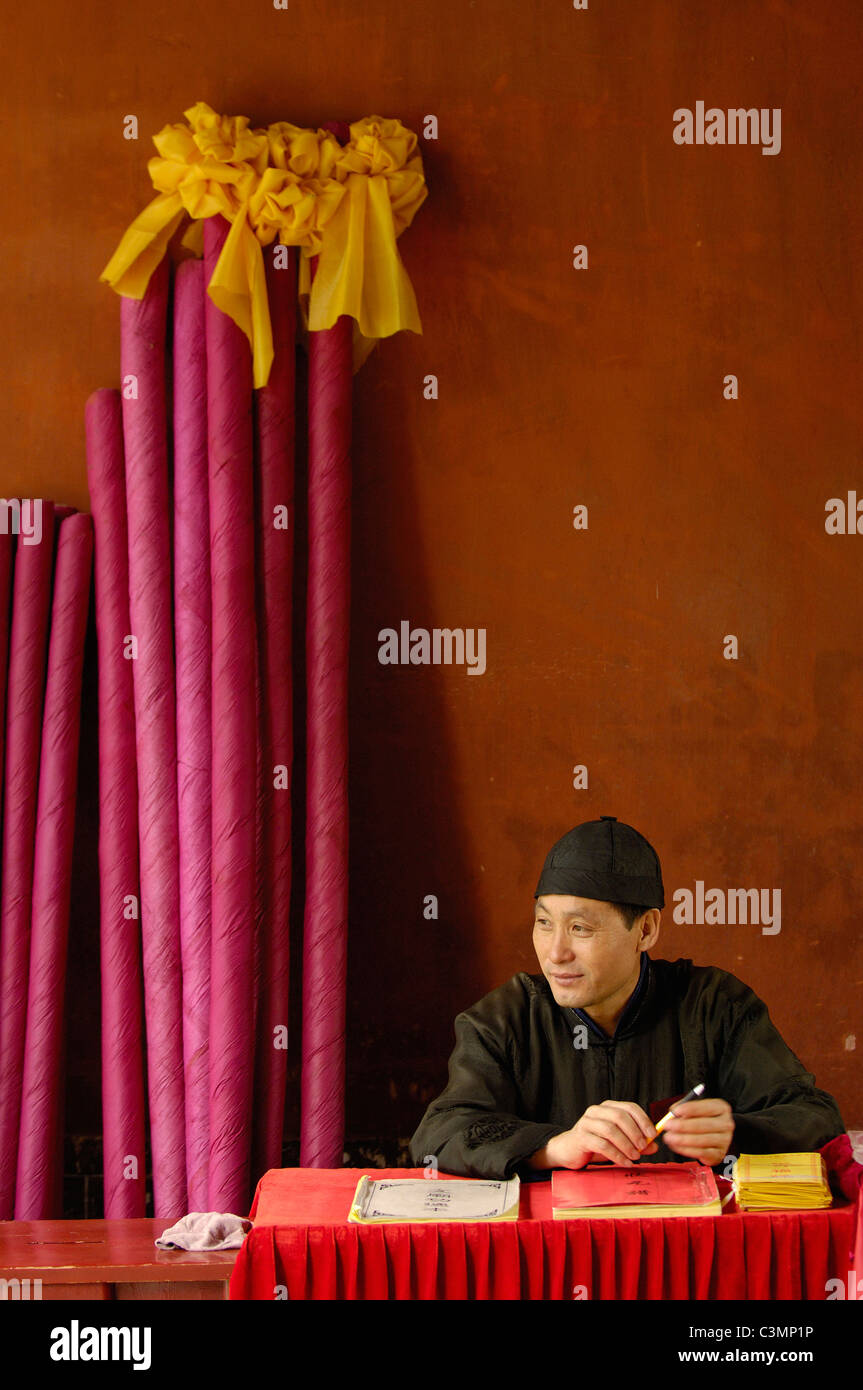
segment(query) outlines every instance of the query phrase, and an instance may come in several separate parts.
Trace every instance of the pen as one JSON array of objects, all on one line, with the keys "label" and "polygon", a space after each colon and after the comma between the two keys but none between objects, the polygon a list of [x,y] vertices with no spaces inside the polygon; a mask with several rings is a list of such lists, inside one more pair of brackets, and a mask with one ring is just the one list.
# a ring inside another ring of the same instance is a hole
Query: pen
[{"label": "pen", "polygon": [[[684,1096],[680,1101],[674,1103],[679,1105],[695,1099],[702,1095],[705,1088],[704,1083],[699,1083]],[[658,1136],[670,1120],[675,1117],[675,1113],[671,1107],[667,1112],[658,1122],[655,1127]]]}]

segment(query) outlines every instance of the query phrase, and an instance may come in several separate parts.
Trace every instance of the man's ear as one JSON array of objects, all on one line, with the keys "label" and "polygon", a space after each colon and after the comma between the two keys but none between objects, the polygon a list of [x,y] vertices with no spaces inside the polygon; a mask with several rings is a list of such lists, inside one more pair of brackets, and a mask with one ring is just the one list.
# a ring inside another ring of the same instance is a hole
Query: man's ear
[{"label": "man's ear", "polygon": [[645,913],[641,923],[641,945],[643,950],[649,950],[658,938],[661,919],[660,909],[652,908]]}]

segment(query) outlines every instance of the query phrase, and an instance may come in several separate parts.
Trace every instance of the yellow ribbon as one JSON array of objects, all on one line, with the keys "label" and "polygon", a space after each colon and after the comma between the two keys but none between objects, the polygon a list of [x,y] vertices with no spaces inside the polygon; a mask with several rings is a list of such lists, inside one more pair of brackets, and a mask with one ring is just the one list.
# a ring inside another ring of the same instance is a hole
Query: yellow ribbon
[{"label": "yellow ribbon", "polygon": [[320,250],[314,281],[307,256],[300,261],[299,290],[305,325],[310,332],[331,327],[342,314],[355,319],[354,366],[356,370],[378,340],[404,329],[422,333],[414,291],[397,249],[396,239],[410,222],[428,194],[415,135],[395,119],[387,120],[373,116],[350,125],[350,142],[338,152],[334,175],[343,180],[346,196],[336,208]]},{"label": "yellow ribbon", "polygon": [[[350,125],[350,141],[343,149],[332,134],[277,122],[262,130],[251,130],[246,117],[221,117],[203,101],[184,112],[188,125],[167,125],[153,140],[159,155],[147,163],[157,195],[130,225],[100,278],[121,294],[140,299],[184,215],[194,218],[181,243],[197,255],[202,255],[201,219],[221,213],[232,225],[207,289],[212,299],[246,334],[252,350],[255,387],[266,384],[274,355],[262,248],[275,241],[300,248],[299,288],[302,322],[307,332],[332,327],[342,314],[354,318],[354,371],[359,368],[379,339],[404,329],[423,332],[413,290],[395,242],[428,195],[416,135],[396,120],[373,116]],[[319,257],[313,281],[308,261]]]}]

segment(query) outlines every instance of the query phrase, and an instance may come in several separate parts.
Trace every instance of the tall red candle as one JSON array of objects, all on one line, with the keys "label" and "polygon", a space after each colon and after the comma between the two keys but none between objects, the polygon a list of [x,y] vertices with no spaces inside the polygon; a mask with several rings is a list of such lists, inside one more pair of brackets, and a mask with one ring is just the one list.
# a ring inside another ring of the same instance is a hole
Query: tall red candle
[{"label": "tall red candle", "polygon": [[[205,307],[208,405],[210,549],[212,614],[212,903],[209,1052],[210,1097],[209,1209],[243,1213],[248,1207],[251,1108],[254,1050],[253,953],[254,949],[256,779],[253,456],[251,354],[242,331],[208,299]],[[215,216],[204,222],[205,270],[209,282],[229,227],[223,218]]]},{"label": "tall red candle", "polygon": [[275,270],[271,254],[266,254],[267,289],[273,333],[274,358],[268,383],[256,393],[259,477],[257,495],[259,654],[261,697],[262,802],[261,953],[255,1088],[256,1097],[253,1163],[254,1176],[281,1164],[287,1062],[290,922],[293,731],[292,663],[293,567],[295,519],[294,509],[297,277],[297,251],[291,247],[286,268]]},{"label": "tall red candle", "polygon": [[121,299],[121,352],[129,548],[129,595],[131,632],[137,645],[133,668],[138,773],[141,911],[147,1038],[147,1069],[155,1215],[175,1218],[186,1213],[186,1192],[178,873],[175,680],[172,626],[170,524],[165,383],[169,263],[166,257],[153,274],[143,300]]},{"label": "tall red candle", "polygon": [[183,1023],[188,1211],[208,1209],[210,938],[211,884],[211,671],[210,626],[211,622],[204,267],[202,261],[190,260],[179,266],[175,279],[173,358],[174,384],[174,592],[177,696],[177,773],[179,836],[179,900],[183,977]]},{"label": "tall red candle", "polygon": [[307,639],[306,893],[303,959],[303,1037],[301,1166],[341,1166],[344,1138],[345,1007],[348,903],[348,742],[347,719],[349,638],[352,351],[352,319],[343,315],[331,329],[309,333],[309,454]]},{"label": "tall red candle", "polygon": [[33,878],[31,941],[26,1033],[22,1085],[15,1212],[16,1220],[35,1220],[61,1216],[63,1081],[61,1074],[72,858],[74,837],[83,655],[89,605],[93,538],[91,517],[78,513],[63,521],[59,529],[43,720]]},{"label": "tall red candle", "polygon": [[14,1211],[22,1071],[24,1055],[29,967],[34,842],[44,687],[50,611],[54,537],[54,510],[51,502],[42,502],[42,532],[39,544],[18,543],[16,551],[9,656],[6,722],[2,868],[2,889],[0,893],[0,1219],[12,1219]]},{"label": "tall red candle", "polygon": [[104,1213],[108,1219],[144,1217],[146,1192],[142,974],[140,918],[135,908],[140,901],[138,843],[138,789],[136,759],[133,672],[127,645],[129,630],[128,539],[120,394],[113,390],[99,390],[90,397],[85,410],[88,474],[94,533],[95,608],[98,651],[99,751],[99,850]]}]

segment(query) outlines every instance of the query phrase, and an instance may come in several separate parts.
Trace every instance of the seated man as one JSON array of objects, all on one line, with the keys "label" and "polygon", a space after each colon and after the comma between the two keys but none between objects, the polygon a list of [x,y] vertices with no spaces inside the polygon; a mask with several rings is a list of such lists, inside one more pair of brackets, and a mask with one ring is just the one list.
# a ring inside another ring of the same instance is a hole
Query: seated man
[{"label": "seated man", "polygon": [[[414,1164],[425,1165],[433,1155],[440,1170],[460,1175],[503,1179],[535,1169],[579,1168],[591,1162],[696,1161],[718,1168],[727,1154],[814,1151],[846,1130],[834,1099],[819,1088],[772,1024],[765,1003],[731,973],[687,960],[652,960],[648,954],[658,938],[664,892],[658,856],[634,828],[605,816],[573,828],[548,853],[537,888],[533,942],[542,974],[519,973],[457,1017],[447,1088],[428,1108],[410,1144]],[[656,1142],[655,1121],[700,1082],[706,1086],[701,1099],[675,1106],[676,1115]]]}]

